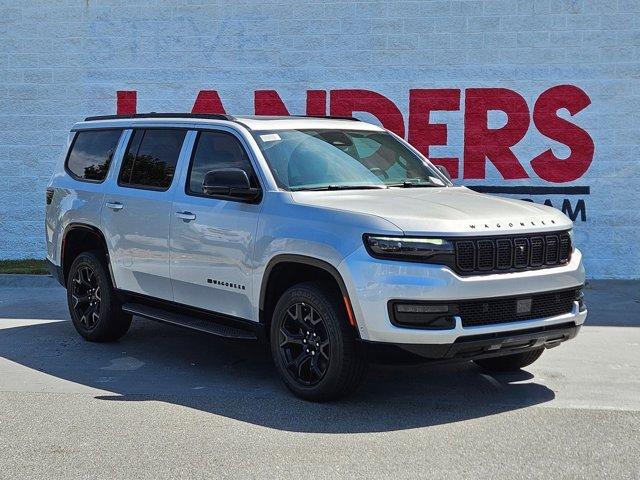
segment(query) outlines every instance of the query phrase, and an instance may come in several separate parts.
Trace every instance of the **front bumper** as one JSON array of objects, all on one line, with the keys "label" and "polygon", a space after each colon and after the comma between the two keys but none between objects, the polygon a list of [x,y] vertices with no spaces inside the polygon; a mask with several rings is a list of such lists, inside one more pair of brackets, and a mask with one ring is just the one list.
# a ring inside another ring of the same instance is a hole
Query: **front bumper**
[{"label": "front bumper", "polygon": [[585,274],[580,251],[576,249],[568,265],[538,270],[463,277],[444,266],[374,259],[361,247],[339,264],[338,269],[346,285],[359,329],[360,338],[366,341],[393,344],[450,346],[465,337],[493,334],[515,333],[535,328],[565,324],[582,325],[586,319],[587,311],[580,312],[576,302],[571,312],[550,317],[470,327],[464,327],[459,319],[453,329],[433,330],[394,326],[389,318],[388,301],[457,301],[536,294],[580,287],[584,284]]},{"label": "front bumper", "polygon": [[580,330],[580,325],[571,322],[560,324],[544,326],[519,331],[499,332],[490,334],[472,335],[460,337],[452,344],[395,344],[360,340],[359,347],[368,360],[377,363],[396,363],[418,361],[458,361],[479,359],[519,353],[541,347],[552,348],[567,340],[574,338]]}]

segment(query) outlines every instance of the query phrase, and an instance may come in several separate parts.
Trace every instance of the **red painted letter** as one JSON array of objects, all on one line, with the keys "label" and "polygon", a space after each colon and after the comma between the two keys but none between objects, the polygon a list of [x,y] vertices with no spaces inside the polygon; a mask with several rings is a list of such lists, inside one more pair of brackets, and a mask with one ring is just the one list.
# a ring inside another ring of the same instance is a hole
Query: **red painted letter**
[{"label": "red painted letter", "polygon": [[383,126],[400,136],[404,138],[404,122],[402,114],[395,104],[388,98],[376,92],[365,90],[332,90],[330,93],[330,109],[331,115],[340,116],[352,116],[354,112],[367,112],[379,119]]},{"label": "red painted letter", "polygon": [[117,98],[116,113],[119,115],[128,115],[135,114],[137,110],[137,91],[117,91]]},{"label": "red painted letter", "polygon": [[[258,90],[254,92],[254,107],[256,115],[291,115],[278,93],[274,90]],[[326,115],[326,92],[323,90],[307,90],[306,113],[308,115],[322,116]]]},{"label": "red painted letter", "polygon": [[431,124],[429,120],[431,111],[437,110],[454,111],[460,109],[460,89],[412,89],[409,95],[409,128],[408,141],[428,157],[433,163],[441,165],[447,168],[453,178],[458,178],[459,162],[458,158],[434,158],[429,155],[429,147],[433,145],[447,145],[447,124]]},{"label": "red painted letter", "polygon": [[308,90],[307,93],[306,107],[306,111],[307,115],[326,116],[326,92],[323,90]]},{"label": "red painted letter", "polygon": [[254,110],[256,115],[282,115],[287,116],[289,113],[278,93],[274,90],[256,90],[254,93]]},{"label": "red painted letter", "polygon": [[[529,124],[529,111],[525,99],[517,93],[511,90],[502,88],[479,88],[466,90],[465,103],[464,178],[485,179],[485,162],[486,157],[494,164],[504,179],[511,179],[528,178],[527,174],[510,148],[518,143],[526,134]],[[487,122],[487,113],[492,110],[502,110],[507,116],[507,122],[503,127],[496,129],[489,129]]]},{"label": "red painted letter", "polygon": [[592,161],[594,153],[594,142],[588,133],[571,122],[557,116],[557,110],[564,108],[573,116],[588,106],[591,102],[587,94],[578,87],[570,85],[560,85],[551,88],[542,93],[534,105],[533,120],[540,133],[569,147],[571,151],[570,155],[565,159],[561,159],[555,156],[550,148],[533,159],[530,164],[538,176],[545,180],[558,183],[572,181],[582,176],[588,169]]},{"label": "red painted letter", "polygon": [[192,109],[192,113],[201,113],[222,114],[226,113],[217,91],[213,90],[203,90],[199,92]]}]

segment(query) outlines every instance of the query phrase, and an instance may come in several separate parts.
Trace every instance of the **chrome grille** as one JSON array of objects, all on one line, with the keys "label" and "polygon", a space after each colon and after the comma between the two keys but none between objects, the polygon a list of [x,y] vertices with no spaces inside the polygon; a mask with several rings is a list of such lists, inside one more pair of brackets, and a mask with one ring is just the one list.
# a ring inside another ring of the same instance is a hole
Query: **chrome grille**
[{"label": "chrome grille", "polygon": [[455,240],[456,256],[456,270],[462,274],[513,271],[557,266],[569,263],[572,249],[570,233],[565,231],[546,235],[530,235],[487,237],[459,240]]}]

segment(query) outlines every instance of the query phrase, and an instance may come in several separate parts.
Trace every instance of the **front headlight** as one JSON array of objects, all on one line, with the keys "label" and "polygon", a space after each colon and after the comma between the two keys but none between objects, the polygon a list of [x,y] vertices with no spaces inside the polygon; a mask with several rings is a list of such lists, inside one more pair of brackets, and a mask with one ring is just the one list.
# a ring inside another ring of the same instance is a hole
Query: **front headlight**
[{"label": "front headlight", "polygon": [[370,254],[374,257],[378,258],[413,261],[446,265],[451,264],[454,258],[454,244],[449,240],[438,238],[400,237],[394,237],[370,235],[365,235],[364,240],[365,246]]}]

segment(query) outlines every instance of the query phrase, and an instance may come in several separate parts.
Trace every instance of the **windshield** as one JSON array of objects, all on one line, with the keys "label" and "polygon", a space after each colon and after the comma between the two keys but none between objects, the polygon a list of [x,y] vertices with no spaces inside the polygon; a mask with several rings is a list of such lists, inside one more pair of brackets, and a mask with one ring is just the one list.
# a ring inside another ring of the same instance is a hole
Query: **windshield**
[{"label": "windshield", "polygon": [[435,186],[446,186],[441,176],[434,169],[389,133],[376,131],[326,130],[279,130],[270,132],[255,132],[254,135],[280,188],[288,190],[311,190],[359,188],[373,188]]}]

